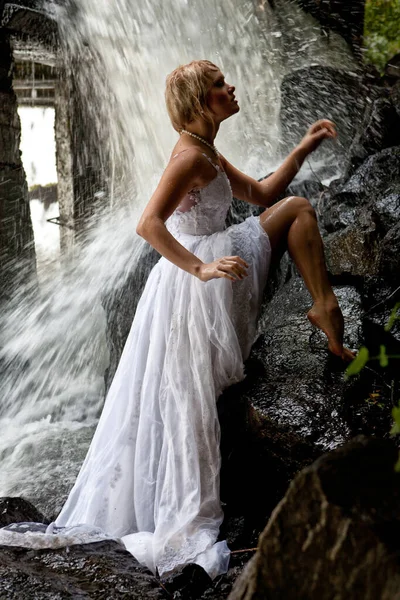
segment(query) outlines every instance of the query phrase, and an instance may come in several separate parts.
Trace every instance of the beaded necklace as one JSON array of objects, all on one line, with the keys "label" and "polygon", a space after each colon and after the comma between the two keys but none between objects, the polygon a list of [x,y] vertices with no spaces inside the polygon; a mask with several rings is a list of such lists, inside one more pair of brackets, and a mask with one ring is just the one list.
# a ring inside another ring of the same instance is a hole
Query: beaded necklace
[{"label": "beaded necklace", "polygon": [[218,158],[219,154],[219,153],[215,146],[216,145],[211,144],[203,138],[200,136],[184,129],[183,128],[180,132],[180,134],[181,134],[185,133],[194,138],[197,139],[210,148]]}]

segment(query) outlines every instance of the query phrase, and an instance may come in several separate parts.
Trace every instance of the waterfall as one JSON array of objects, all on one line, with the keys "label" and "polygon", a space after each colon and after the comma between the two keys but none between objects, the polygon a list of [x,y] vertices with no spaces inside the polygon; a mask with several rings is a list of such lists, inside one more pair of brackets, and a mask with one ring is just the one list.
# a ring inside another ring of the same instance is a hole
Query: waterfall
[{"label": "waterfall", "polygon": [[98,218],[84,244],[78,245],[74,256],[61,273],[50,271],[41,283],[39,294],[33,297],[26,285],[12,300],[0,323],[3,344],[0,355],[0,364],[3,371],[0,418],[0,495],[24,495],[48,513],[57,512],[75,477],[85,454],[104,399],[104,372],[108,363],[105,318],[100,298],[124,280],[140,254],[142,243],[135,234],[135,224],[158,181],[177,137],[169,122],[164,103],[165,76],[175,67],[193,59],[206,58],[219,65],[229,83],[235,84],[241,112],[222,125],[217,142],[218,149],[234,164],[254,177],[262,176],[276,165],[279,140],[279,88],[283,77],[294,64],[334,64],[338,59],[353,64],[348,52],[338,37],[335,44],[320,37],[318,24],[290,2],[281,0],[274,11],[266,0],[201,0],[166,0],[162,3],[150,0],[75,0],[67,9],[50,2],[48,9],[59,22],[63,51],[73,62],[88,55],[93,62],[90,79],[82,77],[82,94],[90,99],[95,89],[98,105],[93,107],[100,130],[105,117],[112,122],[110,145],[114,176],[110,186],[112,197],[111,208]]}]

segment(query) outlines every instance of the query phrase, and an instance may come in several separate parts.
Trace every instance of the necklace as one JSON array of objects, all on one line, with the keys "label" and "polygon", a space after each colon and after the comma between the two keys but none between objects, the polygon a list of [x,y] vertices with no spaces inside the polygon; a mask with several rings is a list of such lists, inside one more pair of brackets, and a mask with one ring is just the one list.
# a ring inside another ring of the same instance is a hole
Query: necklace
[{"label": "necklace", "polygon": [[218,158],[219,154],[219,153],[215,146],[216,145],[211,144],[199,135],[195,134],[184,129],[183,128],[180,132],[180,134],[181,134],[185,133],[192,137],[197,139],[210,148]]}]

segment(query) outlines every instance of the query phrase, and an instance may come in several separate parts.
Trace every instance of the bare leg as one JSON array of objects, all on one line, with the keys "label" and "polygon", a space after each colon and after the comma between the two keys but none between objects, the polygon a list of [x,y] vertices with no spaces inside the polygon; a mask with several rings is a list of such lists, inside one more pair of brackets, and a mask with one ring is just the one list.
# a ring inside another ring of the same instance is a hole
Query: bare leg
[{"label": "bare leg", "polygon": [[260,222],[270,238],[273,254],[278,253],[287,247],[313,299],[313,305],[307,316],[311,322],[325,333],[328,339],[328,347],[330,351],[346,360],[351,360],[355,357],[348,349],[343,347],[343,339],[344,323],[342,314],[335,295],[329,282],[325,262],[323,246],[314,210],[306,198],[296,197],[289,197],[277,203],[263,213],[260,218]]}]

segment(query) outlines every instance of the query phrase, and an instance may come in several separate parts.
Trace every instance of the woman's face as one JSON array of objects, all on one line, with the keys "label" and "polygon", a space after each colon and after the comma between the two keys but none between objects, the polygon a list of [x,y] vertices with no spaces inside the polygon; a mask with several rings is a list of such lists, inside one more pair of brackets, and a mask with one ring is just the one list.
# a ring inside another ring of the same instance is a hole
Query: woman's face
[{"label": "woman's face", "polygon": [[211,71],[211,73],[213,80],[211,87],[207,95],[207,105],[211,110],[216,121],[220,122],[237,113],[240,109],[234,94],[235,87],[226,82],[223,75],[220,70]]}]

